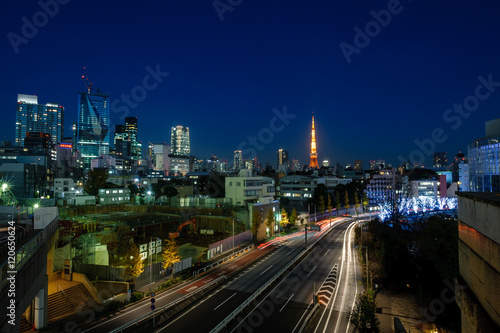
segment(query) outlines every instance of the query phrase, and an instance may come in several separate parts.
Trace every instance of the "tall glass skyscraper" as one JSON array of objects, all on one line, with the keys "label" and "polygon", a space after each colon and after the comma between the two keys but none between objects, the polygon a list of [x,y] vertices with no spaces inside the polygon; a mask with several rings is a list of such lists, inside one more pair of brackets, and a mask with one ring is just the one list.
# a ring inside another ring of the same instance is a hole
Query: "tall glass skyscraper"
[{"label": "tall glass skyscraper", "polygon": [[28,132],[33,132],[49,134],[51,137],[51,141],[53,145],[60,143],[63,137],[64,121],[64,107],[58,104],[50,103],[43,105],[38,103],[38,96],[32,95],[18,94],[17,105],[15,143],[18,146],[24,146],[24,140]]},{"label": "tall glass skyscraper", "polygon": [[87,92],[82,92],[78,94],[79,98],[78,105],[79,114],[78,115],[78,144],[77,149],[79,150],[84,161],[84,167],[89,169],[91,159],[99,157],[101,155],[109,153],[110,137],[110,112],[109,95],[98,91],[97,93]]},{"label": "tall glass skyscraper", "polygon": [[137,117],[126,117],[125,120],[125,130],[129,135],[129,136],[131,143],[131,158],[136,161],[141,159],[142,157],[142,142],[138,142],[138,124]]},{"label": "tall glass skyscraper", "polygon": [[171,155],[176,156],[181,156],[188,157],[190,154],[190,146],[189,131],[189,127],[186,127],[179,125],[171,128]]},{"label": "tall glass skyscraper", "polygon": [[497,119],[486,122],[486,137],[476,140],[469,144],[468,149],[468,162],[470,191],[489,192],[500,192],[500,119]]}]

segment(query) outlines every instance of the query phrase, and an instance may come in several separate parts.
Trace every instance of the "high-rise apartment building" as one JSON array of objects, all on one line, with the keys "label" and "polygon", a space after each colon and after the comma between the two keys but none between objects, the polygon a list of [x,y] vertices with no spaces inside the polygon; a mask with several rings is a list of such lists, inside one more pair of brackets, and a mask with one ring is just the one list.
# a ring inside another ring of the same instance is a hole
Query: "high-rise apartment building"
[{"label": "high-rise apartment building", "polygon": [[186,157],[190,155],[190,146],[189,127],[186,127],[179,125],[171,128],[171,143],[170,147],[172,156],[182,156]]},{"label": "high-rise apartment building", "polygon": [[52,103],[48,103],[44,105],[38,103],[38,97],[34,95],[18,94],[17,102],[15,143],[18,146],[24,146],[24,140],[26,137],[27,133],[32,132],[49,134],[51,138],[51,143],[54,145],[62,141],[63,137],[64,123],[64,107],[58,104]]},{"label": "high-rise apartment building", "polygon": [[95,93],[89,91],[87,92],[82,92],[78,94],[78,134],[77,149],[79,150],[84,161],[84,165],[86,169],[90,168],[90,163],[91,159],[96,158],[100,156],[109,154],[110,136],[110,112],[109,95],[98,91]]}]

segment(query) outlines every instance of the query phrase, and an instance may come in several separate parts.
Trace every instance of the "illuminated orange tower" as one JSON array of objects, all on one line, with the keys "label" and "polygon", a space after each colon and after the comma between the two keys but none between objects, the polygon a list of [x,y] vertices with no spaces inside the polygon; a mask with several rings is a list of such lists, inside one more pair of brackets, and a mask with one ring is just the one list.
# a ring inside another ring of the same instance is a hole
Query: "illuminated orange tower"
[{"label": "illuminated orange tower", "polygon": [[312,168],[319,168],[319,167],[317,159],[316,141],[315,134],[314,116],[314,114],[312,117],[312,123],[311,142],[310,162],[310,163],[309,167]]}]

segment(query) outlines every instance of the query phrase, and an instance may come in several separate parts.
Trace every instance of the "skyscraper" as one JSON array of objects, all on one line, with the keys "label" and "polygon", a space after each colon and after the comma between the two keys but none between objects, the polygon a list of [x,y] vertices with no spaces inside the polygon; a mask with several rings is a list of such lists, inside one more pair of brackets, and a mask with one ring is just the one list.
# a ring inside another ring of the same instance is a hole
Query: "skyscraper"
[{"label": "skyscraper", "polygon": [[[142,142],[138,142],[138,124],[137,117],[125,117],[125,132],[129,134],[131,145],[131,151],[130,155],[133,160],[137,161],[142,158]],[[189,146],[189,136],[188,138],[188,148]]]},{"label": "skyscraper", "polygon": [[50,103],[43,105],[38,103],[38,96],[32,95],[18,94],[16,118],[16,127],[15,144],[18,146],[24,146],[24,140],[28,132],[33,132],[49,134],[51,138],[51,143],[54,145],[62,141],[64,125],[64,107],[58,104]]},{"label": "skyscraper", "polygon": [[237,171],[243,168],[243,163],[242,152],[241,150],[237,150],[235,151],[234,151],[233,170],[236,171]]},{"label": "skyscraper", "polygon": [[110,116],[109,95],[101,92],[93,93],[89,91],[79,93],[78,108],[79,112],[78,117],[78,135],[77,149],[79,150],[84,161],[84,166],[86,169],[90,167],[90,160],[104,154],[109,154],[110,134],[109,126],[110,124]]},{"label": "skyscraper", "polygon": [[309,168],[319,168],[317,157],[318,154],[317,153],[316,144],[315,133],[314,116],[312,116],[312,123],[311,142],[310,162]]},{"label": "skyscraper", "polygon": [[190,144],[189,131],[189,127],[186,127],[179,125],[171,128],[171,155],[176,156],[181,156],[188,157],[190,154]]}]

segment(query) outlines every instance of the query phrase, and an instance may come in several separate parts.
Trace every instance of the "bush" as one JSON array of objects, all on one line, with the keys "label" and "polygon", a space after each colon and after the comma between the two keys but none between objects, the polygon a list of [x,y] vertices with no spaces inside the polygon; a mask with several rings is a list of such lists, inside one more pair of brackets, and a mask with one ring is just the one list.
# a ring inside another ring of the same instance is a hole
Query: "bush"
[{"label": "bush", "polygon": [[132,303],[140,300],[144,297],[143,293],[140,293],[136,292],[135,294],[134,292],[132,296],[131,294],[130,303]]},{"label": "bush", "polygon": [[162,284],[158,287],[158,290],[161,290],[166,289],[182,281],[182,278],[180,277],[176,277],[168,280]]},{"label": "bush", "polygon": [[124,303],[120,301],[113,300],[108,304],[107,309],[110,312],[115,312],[119,309],[124,306]]}]

